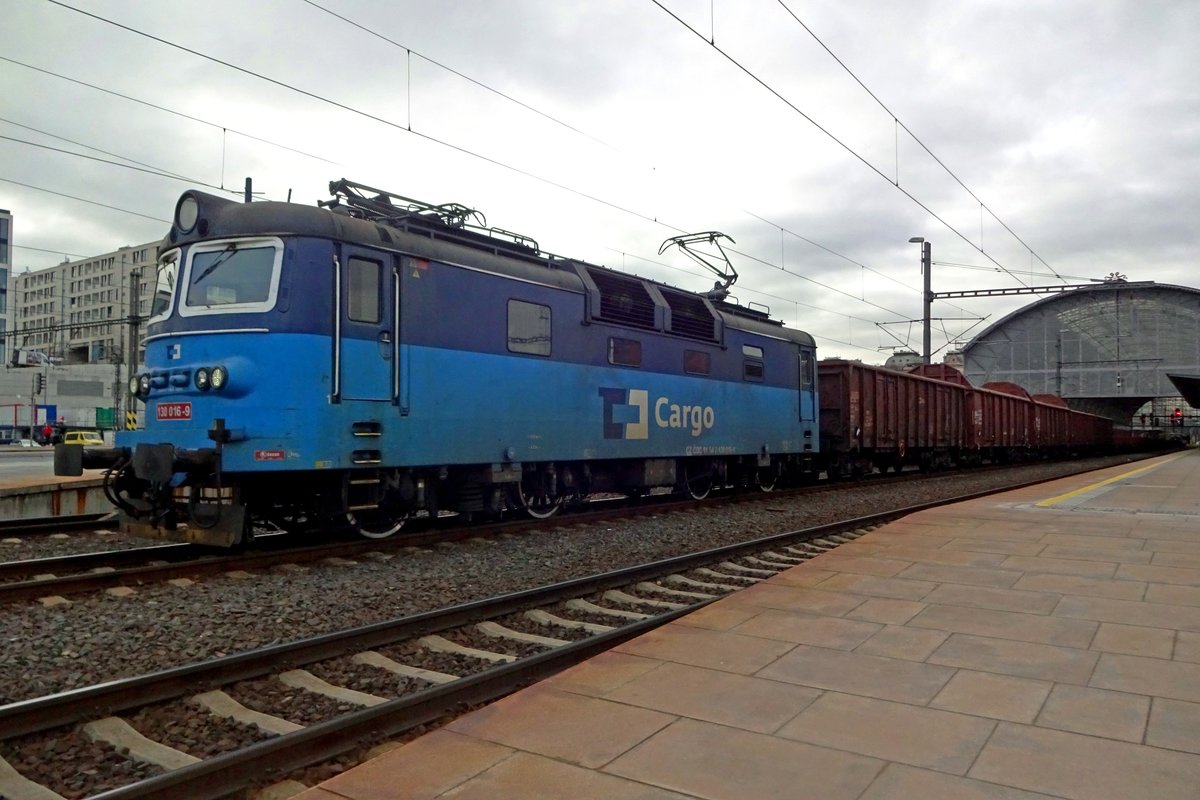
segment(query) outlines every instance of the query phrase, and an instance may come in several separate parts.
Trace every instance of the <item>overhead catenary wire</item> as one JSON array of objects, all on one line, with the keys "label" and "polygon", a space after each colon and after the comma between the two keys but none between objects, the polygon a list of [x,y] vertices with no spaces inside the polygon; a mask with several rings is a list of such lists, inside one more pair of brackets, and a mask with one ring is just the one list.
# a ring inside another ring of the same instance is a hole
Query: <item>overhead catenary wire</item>
[{"label": "overhead catenary wire", "polygon": [[881,170],[841,139],[788,99],[783,94],[721,47],[710,41],[699,31],[657,0],[650,0],[657,6],[682,26],[714,50],[752,80],[759,85],[873,172],[886,181],[964,242],[996,265],[1022,285],[1027,285],[1020,277],[991,256],[979,246],[974,244],[969,238],[931,208],[906,189],[890,178]]},{"label": "overhead catenary wire", "polygon": [[[89,204],[98,206],[163,223],[170,224],[170,220],[160,218],[127,209],[45,188],[7,178],[0,177],[0,181],[20,186],[29,189],[46,193]],[[45,252],[57,253],[62,251],[54,250],[46,250]],[[40,249],[27,247],[26,249]],[[13,245],[18,248],[21,245]]]},{"label": "overhead catenary wire", "polygon": [[[678,233],[686,233],[684,229],[654,217],[566,185],[562,183],[417,130],[380,116],[263,74],[87,11],[77,8],[59,0],[44,0],[49,3],[192,55],[343,110],[451,149],[493,165],[516,173],[652,223],[665,227]],[[862,299],[827,284],[778,267],[783,271],[858,302],[864,302],[899,318],[905,317],[902,313]],[[747,256],[765,265],[777,266],[763,259]]]},{"label": "overhead catenary wire", "polygon": [[141,105],[201,124],[211,127],[290,152],[337,166],[341,165],[336,161],[300,150],[269,139],[263,138],[173,109],[109,89],[56,72],[19,61],[0,54],[0,60],[72,83],[137,104]]},{"label": "overhead catenary wire", "polygon": [[[1034,257],[1048,268],[1057,277],[1064,279],[1058,273],[977,196],[916,134],[889,109],[883,102],[825,43],[783,0],[777,0],[780,6],[824,49],[893,120],[896,125],[901,128],[965,191],[995,220]],[[898,180],[891,182],[898,184]]]}]

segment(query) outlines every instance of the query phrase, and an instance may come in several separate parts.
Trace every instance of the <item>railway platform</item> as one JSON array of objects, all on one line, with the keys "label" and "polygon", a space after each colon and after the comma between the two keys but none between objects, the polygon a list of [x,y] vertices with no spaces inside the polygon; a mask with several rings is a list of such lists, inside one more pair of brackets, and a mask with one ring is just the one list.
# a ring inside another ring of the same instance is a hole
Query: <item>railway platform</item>
[{"label": "railway platform", "polygon": [[1031,800],[1048,797],[1087,800],[1197,798],[1200,788],[1200,451],[1190,450],[909,516],[473,713],[297,795],[303,800],[394,800],[398,798],[597,798],[659,800],[795,797],[856,800]]},{"label": "railway platform", "polygon": [[[0,474],[0,523],[29,519],[39,519],[108,513],[114,509],[102,492],[103,470],[85,470],[81,477],[61,477],[53,475],[52,460],[40,459],[46,463],[20,469],[9,469]],[[7,454],[0,454],[1,463]]]}]

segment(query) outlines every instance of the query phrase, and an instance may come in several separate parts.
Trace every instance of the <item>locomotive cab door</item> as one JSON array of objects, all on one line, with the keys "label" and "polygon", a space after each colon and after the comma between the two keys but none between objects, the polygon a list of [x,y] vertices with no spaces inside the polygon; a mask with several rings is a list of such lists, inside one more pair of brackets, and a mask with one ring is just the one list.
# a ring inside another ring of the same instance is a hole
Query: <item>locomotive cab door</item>
[{"label": "locomotive cab door", "polygon": [[799,417],[801,422],[814,422],[816,418],[817,389],[816,374],[816,362],[815,353],[809,348],[801,347],[799,358]]},{"label": "locomotive cab door", "polygon": [[393,257],[360,248],[343,247],[337,263],[335,286],[337,313],[335,324],[335,400],[397,401],[399,380],[399,281]]}]

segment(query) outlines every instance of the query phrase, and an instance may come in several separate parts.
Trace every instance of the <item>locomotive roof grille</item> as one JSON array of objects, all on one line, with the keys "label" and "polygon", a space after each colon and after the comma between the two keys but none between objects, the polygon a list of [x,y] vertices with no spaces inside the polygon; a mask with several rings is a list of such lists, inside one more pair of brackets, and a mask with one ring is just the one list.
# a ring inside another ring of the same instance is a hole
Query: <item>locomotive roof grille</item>
[{"label": "locomotive roof grille", "polygon": [[716,341],[715,319],[709,306],[699,297],[679,292],[660,286],[659,290],[671,309],[669,332],[682,336],[707,341]]},{"label": "locomotive roof grille", "polygon": [[633,327],[643,328],[652,330],[656,328],[656,316],[655,303],[640,280],[623,276],[612,272],[595,269],[587,269],[588,273],[600,292],[600,308],[596,318],[605,321]]}]

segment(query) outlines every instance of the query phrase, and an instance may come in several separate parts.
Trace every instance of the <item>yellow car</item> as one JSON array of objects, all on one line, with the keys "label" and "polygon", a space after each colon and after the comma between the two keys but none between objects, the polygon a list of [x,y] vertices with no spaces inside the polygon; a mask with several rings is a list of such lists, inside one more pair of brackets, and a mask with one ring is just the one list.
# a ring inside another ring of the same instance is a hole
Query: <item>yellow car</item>
[{"label": "yellow car", "polygon": [[64,435],[63,444],[76,444],[88,447],[105,445],[103,439],[99,432],[92,430],[70,431]]}]

